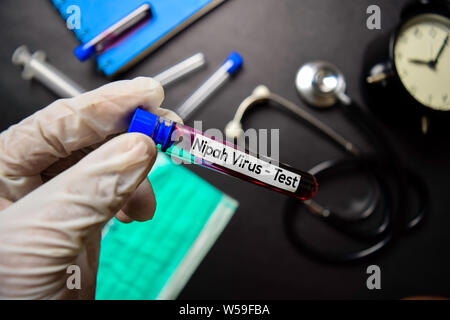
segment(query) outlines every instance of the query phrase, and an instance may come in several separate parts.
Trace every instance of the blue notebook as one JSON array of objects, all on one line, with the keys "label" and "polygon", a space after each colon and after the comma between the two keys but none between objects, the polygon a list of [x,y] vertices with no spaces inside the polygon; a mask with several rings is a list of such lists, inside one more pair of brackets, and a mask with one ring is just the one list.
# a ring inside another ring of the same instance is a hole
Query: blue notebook
[{"label": "blue notebook", "polygon": [[152,17],[150,21],[128,35],[96,58],[99,70],[108,76],[112,76],[123,71],[157,48],[183,29],[226,0],[125,0],[51,0],[65,21],[68,17],[67,8],[72,5],[79,6],[81,13],[81,28],[73,30],[78,40],[82,43],[86,43],[110,26],[131,12],[145,2],[150,2],[152,9]]}]

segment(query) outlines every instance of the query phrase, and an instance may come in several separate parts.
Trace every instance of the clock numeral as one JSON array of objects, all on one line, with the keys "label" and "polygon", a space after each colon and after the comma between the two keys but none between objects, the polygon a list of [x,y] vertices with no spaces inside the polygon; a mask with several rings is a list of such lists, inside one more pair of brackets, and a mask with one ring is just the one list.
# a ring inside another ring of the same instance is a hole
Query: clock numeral
[{"label": "clock numeral", "polygon": [[447,94],[443,94],[442,98],[443,102],[446,102],[448,98],[448,95]]},{"label": "clock numeral", "polygon": [[411,86],[410,90],[411,92],[411,93],[415,94],[417,91],[417,87],[415,86]]},{"label": "clock numeral", "polygon": [[436,30],[435,30],[432,26],[429,32],[429,34],[432,38],[436,38],[435,37],[437,34]]},{"label": "clock numeral", "polygon": [[428,95],[428,103],[431,103],[433,98],[433,96],[432,95]]},{"label": "clock numeral", "polygon": [[416,27],[414,31],[414,35],[419,39],[423,38],[422,37],[422,33],[419,29],[419,28]]}]

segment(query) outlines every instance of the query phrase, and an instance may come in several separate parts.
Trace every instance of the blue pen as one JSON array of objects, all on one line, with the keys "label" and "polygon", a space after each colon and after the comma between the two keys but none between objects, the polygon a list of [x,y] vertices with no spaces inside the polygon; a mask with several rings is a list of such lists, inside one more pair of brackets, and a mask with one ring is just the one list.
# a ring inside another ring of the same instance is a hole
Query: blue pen
[{"label": "blue pen", "polygon": [[144,3],[135,10],[105,30],[88,42],[77,47],[74,51],[75,56],[81,61],[85,61],[95,54],[102,51],[126,32],[135,27],[152,16],[152,11],[149,3]]},{"label": "blue pen", "polygon": [[183,119],[186,119],[195,111],[199,108],[201,104],[207,100],[208,98],[228,81],[232,75],[236,73],[243,65],[243,58],[238,52],[232,52],[227,58],[226,60],[215,73],[210,76],[175,112]]}]

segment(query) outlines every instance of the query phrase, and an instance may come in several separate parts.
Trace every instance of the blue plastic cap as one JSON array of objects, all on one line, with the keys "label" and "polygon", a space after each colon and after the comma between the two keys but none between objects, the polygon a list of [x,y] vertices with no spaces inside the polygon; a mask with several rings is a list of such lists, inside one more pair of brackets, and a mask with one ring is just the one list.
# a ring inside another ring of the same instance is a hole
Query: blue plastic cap
[{"label": "blue plastic cap", "polygon": [[242,66],[243,64],[243,60],[242,56],[238,53],[237,52],[233,52],[231,53],[230,53],[225,62],[226,63],[230,61],[233,63],[229,68],[227,71],[228,73],[232,75],[238,71]]},{"label": "blue plastic cap", "polygon": [[82,62],[88,59],[93,55],[95,54],[95,46],[91,46],[81,45],[74,49],[74,55]]},{"label": "blue plastic cap", "polygon": [[152,138],[156,145],[160,145],[161,151],[166,151],[166,149],[172,145],[172,134],[174,127],[175,123],[174,122],[157,116],[153,114],[138,108],[135,112],[131,121],[128,131],[129,133],[136,132],[144,134]]}]

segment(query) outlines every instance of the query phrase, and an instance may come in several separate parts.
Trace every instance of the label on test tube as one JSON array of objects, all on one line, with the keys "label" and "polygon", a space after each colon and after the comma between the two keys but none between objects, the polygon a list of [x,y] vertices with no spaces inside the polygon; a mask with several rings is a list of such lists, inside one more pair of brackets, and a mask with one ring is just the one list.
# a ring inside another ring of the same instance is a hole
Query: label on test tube
[{"label": "label on test tube", "polygon": [[243,152],[218,142],[202,135],[196,133],[191,148],[190,153],[195,156],[206,161],[225,167],[273,186],[291,192],[296,192],[300,184],[301,176],[297,174],[281,168]]}]

